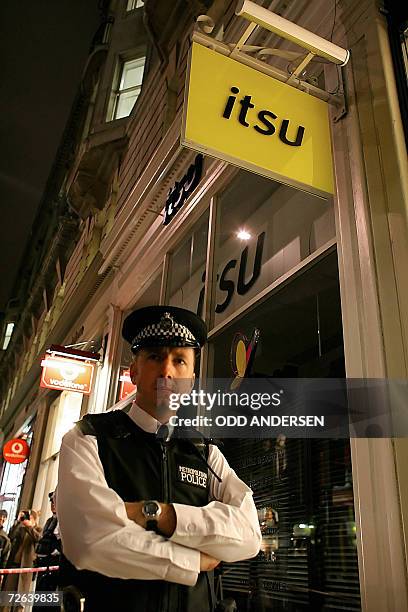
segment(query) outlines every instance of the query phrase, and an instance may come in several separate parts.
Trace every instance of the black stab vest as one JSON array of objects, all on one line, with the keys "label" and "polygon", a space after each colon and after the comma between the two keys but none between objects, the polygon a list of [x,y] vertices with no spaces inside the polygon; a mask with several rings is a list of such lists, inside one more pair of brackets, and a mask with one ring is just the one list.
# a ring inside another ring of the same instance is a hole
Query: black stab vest
[{"label": "black stab vest", "polygon": [[[116,491],[123,501],[137,501],[151,499],[167,502],[186,504],[194,506],[205,506],[208,502],[208,445],[197,431],[197,438],[183,438],[179,427],[168,442],[158,439],[155,434],[147,433],[137,426],[127,414],[120,410],[107,413],[87,415],[76,425],[84,434],[97,436],[98,449],[108,486]],[[85,612],[102,612],[121,608],[129,612],[210,612],[214,609],[213,592],[213,572],[201,572],[194,588],[159,580],[140,580],[111,578],[90,570],[77,570],[64,556],[61,563],[61,586],[74,585],[82,592],[86,599]]]}]

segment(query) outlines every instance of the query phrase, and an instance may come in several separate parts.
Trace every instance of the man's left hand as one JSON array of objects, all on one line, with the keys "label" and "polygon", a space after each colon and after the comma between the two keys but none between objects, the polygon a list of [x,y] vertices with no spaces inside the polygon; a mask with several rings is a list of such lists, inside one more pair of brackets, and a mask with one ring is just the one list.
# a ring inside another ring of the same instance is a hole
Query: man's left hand
[{"label": "man's left hand", "polygon": [[[158,531],[166,537],[171,537],[175,530],[177,521],[176,514],[173,505],[160,502],[160,506],[162,511],[157,520],[158,526]],[[124,502],[128,518],[144,528],[146,528],[146,517],[142,514],[143,501],[137,502]]]}]

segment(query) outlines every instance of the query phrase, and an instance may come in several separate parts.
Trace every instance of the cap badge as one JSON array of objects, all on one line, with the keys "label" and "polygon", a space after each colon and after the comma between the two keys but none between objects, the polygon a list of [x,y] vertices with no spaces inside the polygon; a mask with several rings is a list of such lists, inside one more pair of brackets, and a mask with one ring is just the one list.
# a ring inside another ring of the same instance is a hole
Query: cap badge
[{"label": "cap badge", "polygon": [[165,312],[161,318],[160,321],[160,325],[162,329],[167,330],[171,329],[174,325],[174,320],[170,313],[169,312]]}]

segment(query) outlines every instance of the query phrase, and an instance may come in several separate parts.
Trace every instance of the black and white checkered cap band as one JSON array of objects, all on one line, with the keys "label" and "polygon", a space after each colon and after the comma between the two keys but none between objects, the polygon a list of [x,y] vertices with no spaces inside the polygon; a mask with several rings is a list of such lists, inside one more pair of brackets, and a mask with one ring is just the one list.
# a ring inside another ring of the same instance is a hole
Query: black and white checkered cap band
[{"label": "black and white checkered cap band", "polygon": [[166,320],[164,325],[162,324],[163,318],[157,323],[152,323],[141,330],[135,337],[132,342],[132,346],[143,344],[145,340],[156,339],[162,342],[168,339],[171,341],[177,339],[178,346],[184,346],[184,342],[188,346],[197,344],[197,340],[188,328],[172,320],[171,325],[169,325]]}]

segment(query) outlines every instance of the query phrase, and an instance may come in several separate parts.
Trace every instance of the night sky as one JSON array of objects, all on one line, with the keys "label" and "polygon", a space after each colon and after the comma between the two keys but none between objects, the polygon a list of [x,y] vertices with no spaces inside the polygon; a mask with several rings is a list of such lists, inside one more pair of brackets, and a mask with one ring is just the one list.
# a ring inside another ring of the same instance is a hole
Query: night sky
[{"label": "night sky", "polygon": [[13,287],[26,243],[30,238],[31,228],[81,76],[87,58],[90,45],[99,23],[98,0],[39,0],[31,1],[3,0],[0,4],[0,54],[1,60],[0,129],[1,154],[0,165],[0,240],[2,256],[0,260],[0,313],[4,310],[8,300],[13,297]]}]

